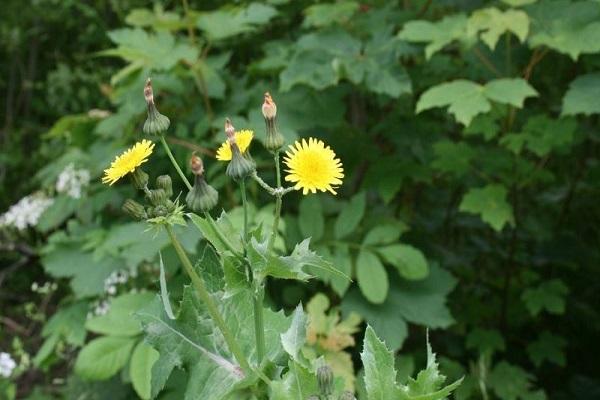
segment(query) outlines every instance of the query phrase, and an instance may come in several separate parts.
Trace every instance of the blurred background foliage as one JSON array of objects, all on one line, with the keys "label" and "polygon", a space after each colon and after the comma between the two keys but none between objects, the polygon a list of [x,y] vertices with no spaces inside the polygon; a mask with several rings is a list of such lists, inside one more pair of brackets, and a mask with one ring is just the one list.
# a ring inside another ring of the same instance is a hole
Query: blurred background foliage
[{"label": "blurred background foliage", "polygon": [[[260,141],[265,135],[260,108],[263,92],[270,91],[278,105],[280,129],[288,141],[309,135],[321,138],[333,147],[344,163],[346,178],[337,198],[294,195],[284,205],[283,233],[277,247],[290,250],[303,236],[310,236],[317,250],[354,278],[352,284],[320,273],[309,285],[271,280],[267,299],[274,308],[290,310],[302,301],[311,318],[307,351],[323,354],[361,399],[360,352],[365,322],[370,323],[391,348],[403,351],[397,360],[400,381],[425,362],[421,352],[426,327],[448,376],[467,378],[454,397],[461,399],[600,399],[600,372],[594,351],[600,330],[599,208],[600,4],[596,1],[542,0],[464,1],[405,0],[401,1],[218,1],[50,0],[3,2],[0,24],[0,144],[0,210],[4,211],[28,194],[53,200],[30,225],[20,230],[5,221],[0,231],[0,351],[10,353],[18,364],[9,378],[0,376],[0,398],[63,399],[148,398],[148,353],[140,348],[141,328],[130,315],[158,288],[158,248],[163,249],[171,293],[180,293],[185,280],[165,236],[153,237],[142,224],[130,222],[119,209],[125,198],[135,195],[125,184],[109,190],[100,183],[100,174],[117,152],[140,137],[146,109],[142,93],[144,80],[151,75],[160,110],[173,121],[167,138],[181,161],[196,151],[204,157],[208,177],[221,194],[221,208],[232,209],[234,225],[241,221],[240,200],[213,157],[227,115],[237,127],[253,129]],[[160,399],[179,399],[185,372],[173,375]],[[87,171],[76,192],[57,184],[66,171]],[[85,344],[100,334],[115,342],[103,359]],[[196,254],[204,244],[194,230],[182,230],[186,249]],[[255,222],[272,219],[272,205],[251,208]],[[171,172],[165,156],[151,160],[154,175]],[[268,153],[258,144],[252,149],[259,168],[268,164]],[[258,190],[252,191],[253,205],[265,204]],[[92,374],[85,364],[91,361],[100,365]]]}]

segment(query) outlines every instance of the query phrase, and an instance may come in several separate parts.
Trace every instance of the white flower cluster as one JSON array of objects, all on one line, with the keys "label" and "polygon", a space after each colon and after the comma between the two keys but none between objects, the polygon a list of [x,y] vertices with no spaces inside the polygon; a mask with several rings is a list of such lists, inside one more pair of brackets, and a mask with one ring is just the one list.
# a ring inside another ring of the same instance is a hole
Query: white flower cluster
[{"label": "white flower cluster", "polygon": [[13,359],[10,354],[1,351],[0,356],[0,376],[2,376],[6,378],[10,377],[13,371],[16,367],[16,363]]},{"label": "white flower cluster", "polygon": [[48,207],[53,203],[53,199],[52,199],[40,194],[33,194],[23,198],[18,202],[9,208],[9,210],[0,216],[0,227],[5,226],[9,226],[17,228],[19,230],[23,230],[29,226],[33,226],[37,225],[39,218]]},{"label": "white flower cluster", "polygon": [[74,164],[71,163],[64,168],[57,178],[56,187],[57,192],[64,193],[73,198],[77,199],[81,198],[83,189],[90,183],[90,172],[86,169],[75,169]]},{"label": "white flower cluster", "polygon": [[126,283],[129,279],[130,275],[127,271],[123,270],[118,270],[113,272],[104,280],[104,288],[106,293],[110,295],[116,294],[117,289],[117,285]]},{"label": "white flower cluster", "polygon": [[110,302],[106,300],[102,300],[97,302],[95,306],[92,314],[88,314],[88,318],[90,318],[94,316],[98,316],[107,314],[110,309]]}]

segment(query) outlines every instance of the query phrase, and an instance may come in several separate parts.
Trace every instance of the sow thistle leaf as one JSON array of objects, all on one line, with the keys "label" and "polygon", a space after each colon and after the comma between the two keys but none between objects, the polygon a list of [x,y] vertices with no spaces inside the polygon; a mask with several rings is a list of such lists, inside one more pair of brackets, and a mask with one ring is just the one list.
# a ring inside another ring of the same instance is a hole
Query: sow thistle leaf
[{"label": "sow thistle leaf", "polygon": [[544,310],[552,314],[563,314],[565,309],[565,297],[569,291],[567,287],[562,280],[554,279],[542,283],[537,288],[529,288],[524,291],[521,297],[531,315],[534,317]]},{"label": "sow thistle leaf", "polygon": [[521,108],[526,98],[538,95],[537,91],[524,80],[519,78],[503,78],[490,81],[484,85],[465,80],[457,80],[432,87],[425,91],[418,100],[416,108],[417,113],[432,108],[449,106],[448,111],[455,116],[458,122],[468,127],[474,117],[482,113],[486,113],[491,110],[491,101],[515,106]]},{"label": "sow thistle leaf", "polygon": [[579,114],[588,115],[596,114],[600,113],[600,104],[598,100],[600,97],[600,73],[594,73],[579,76],[569,84],[569,89],[563,99],[562,108],[562,116]]},{"label": "sow thistle leaf", "polygon": [[588,54],[600,52],[600,14],[600,3],[593,1],[582,1],[572,2],[568,0],[559,0],[555,1],[542,1],[525,8],[531,20],[531,33],[529,39],[530,47],[546,46],[562,53],[569,55],[573,60],[577,60],[580,54]]},{"label": "sow thistle leaf", "polygon": [[281,380],[273,381],[270,387],[271,393],[269,399],[274,400],[305,400],[319,392],[315,373],[293,361],[290,359],[288,366],[288,371],[286,372]]},{"label": "sow thistle leaf", "polygon": [[494,7],[477,10],[470,16],[468,23],[468,30],[472,33],[479,34],[482,41],[493,51],[501,35],[507,32],[511,32],[515,34],[522,43],[525,40],[529,31],[529,19],[527,15],[524,11],[510,9],[502,11]]},{"label": "sow thistle leaf", "polygon": [[513,209],[506,199],[507,195],[507,189],[503,186],[499,184],[491,184],[481,188],[472,188],[464,195],[459,208],[460,211],[472,213],[480,215],[482,220],[491,226],[494,230],[499,231],[507,224],[512,226],[514,223]]},{"label": "sow thistle leaf", "polygon": [[397,36],[403,40],[410,42],[427,43],[425,50],[425,54],[427,59],[447,45],[455,40],[459,40],[465,36],[468,21],[466,15],[462,14],[449,15],[436,23],[423,20],[411,21],[407,22]]},{"label": "sow thistle leaf", "polygon": [[300,357],[300,351],[306,341],[307,318],[300,303],[296,308],[292,316],[291,324],[288,330],[280,335],[283,348],[292,358],[296,362],[301,362]]},{"label": "sow thistle leaf", "polygon": [[[229,250],[223,239],[219,236],[210,222],[206,219],[190,212],[188,215],[193,223],[201,233],[204,238],[214,246],[218,253],[223,254],[229,254]],[[232,225],[227,215],[223,212],[220,218],[216,222],[217,225],[230,245],[237,251],[241,252],[242,246],[239,234]]]}]

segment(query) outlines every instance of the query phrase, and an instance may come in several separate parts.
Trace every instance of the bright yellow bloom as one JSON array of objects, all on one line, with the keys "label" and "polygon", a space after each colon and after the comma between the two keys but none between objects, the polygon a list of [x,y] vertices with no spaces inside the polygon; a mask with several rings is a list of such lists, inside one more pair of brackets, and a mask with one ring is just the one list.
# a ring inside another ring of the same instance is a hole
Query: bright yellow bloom
[{"label": "bright yellow bloom", "polygon": [[155,144],[150,141],[145,139],[133,146],[122,154],[116,157],[114,161],[111,164],[110,168],[104,170],[105,175],[102,179],[103,183],[113,184],[126,175],[134,171],[138,167],[145,162],[152,153]]},{"label": "bright yellow bloom", "polygon": [[341,178],[344,177],[342,164],[332,149],[321,141],[314,138],[309,138],[308,142],[304,139],[289,146],[290,150],[286,152],[284,162],[289,169],[285,170],[289,173],[285,178],[286,181],[295,183],[294,189],[298,190],[302,188],[304,196],[310,192],[314,193],[318,190],[323,192],[328,191],[336,195],[335,189],[342,184]]},{"label": "bright yellow bloom", "polygon": [[[249,130],[243,130],[235,132],[235,141],[241,153],[244,154],[249,147],[254,135],[253,131]],[[216,158],[221,161],[230,161],[232,158],[232,153],[230,145],[227,139],[220,147],[217,151]]]}]

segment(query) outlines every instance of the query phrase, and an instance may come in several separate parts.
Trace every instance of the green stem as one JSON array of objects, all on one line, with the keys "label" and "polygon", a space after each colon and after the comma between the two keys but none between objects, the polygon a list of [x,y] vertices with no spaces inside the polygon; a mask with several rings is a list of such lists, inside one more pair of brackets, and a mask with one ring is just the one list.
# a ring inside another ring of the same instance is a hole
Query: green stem
[{"label": "green stem", "polygon": [[175,168],[181,178],[189,190],[192,190],[192,186],[187,178],[179,166],[163,136],[161,134],[160,139],[162,144],[171,162]]},{"label": "green stem", "polygon": [[240,182],[240,187],[241,195],[243,206],[244,224],[243,231],[243,235],[244,243],[248,243],[248,208],[246,195],[245,178],[243,178]]},{"label": "green stem", "polygon": [[[268,244],[268,251],[270,252],[274,245],[275,240],[277,236],[282,204],[282,193],[276,194],[275,210],[275,214],[270,236]],[[277,189],[281,188],[281,176],[279,158],[279,150],[274,155],[275,166],[276,170],[276,179]]]},{"label": "green stem", "polygon": [[256,342],[257,352],[257,358],[259,366],[264,358],[265,354],[265,346],[264,323],[264,313],[263,308],[264,290],[264,286],[261,282],[260,285],[256,290],[253,297],[254,315],[255,338]]},{"label": "green stem", "polygon": [[241,258],[243,257],[243,254],[239,253],[233,246],[231,243],[225,236],[220,229],[216,222],[212,217],[209,212],[204,212],[205,216],[211,225],[213,229],[219,238],[227,248],[228,250],[238,257]]},{"label": "green stem", "polygon": [[213,299],[208,292],[202,279],[194,270],[192,265],[183,248],[177,238],[171,226],[166,225],[166,229],[175,250],[203,303],[205,304],[210,315],[221,332],[230,350],[240,365],[243,370],[249,372],[251,368],[238,343],[226,325],[224,320],[219,311]]}]

